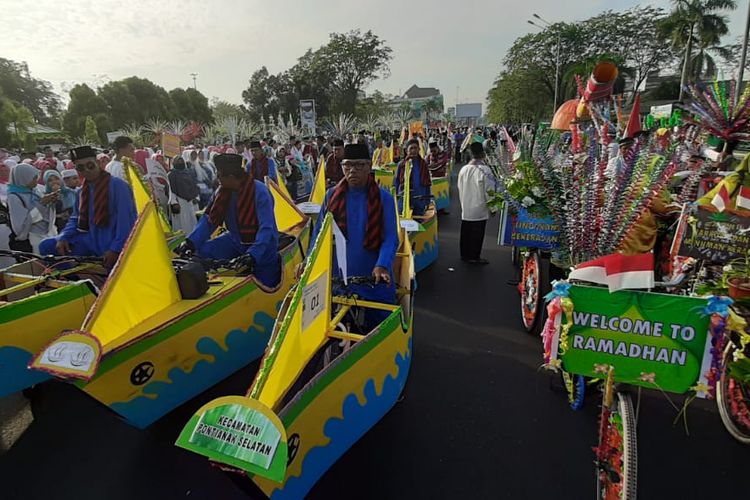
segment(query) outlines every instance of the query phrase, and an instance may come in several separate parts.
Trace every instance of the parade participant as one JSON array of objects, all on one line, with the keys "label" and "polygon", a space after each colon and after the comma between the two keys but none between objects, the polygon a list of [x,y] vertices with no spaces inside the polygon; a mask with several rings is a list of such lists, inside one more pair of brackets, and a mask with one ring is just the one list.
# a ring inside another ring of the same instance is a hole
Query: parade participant
[{"label": "parade participant", "polygon": [[474,264],[485,265],[490,262],[480,257],[485,234],[486,224],[490,214],[487,203],[491,197],[489,193],[495,189],[492,173],[485,161],[486,156],[482,144],[474,141],[469,148],[472,160],[459,171],[457,184],[462,211],[460,239],[460,250],[461,260]]},{"label": "parade participant", "polygon": [[172,167],[168,174],[168,178],[170,190],[169,206],[170,210],[172,227],[174,231],[182,231],[186,234],[191,233],[197,224],[194,201],[199,197],[200,191],[196,178],[192,171],[188,170],[183,157],[175,157],[172,163]]},{"label": "parade participant", "polygon": [[[346,146],[342,159],[343,177],[337,185],[328,190],[314,232],[312,242],[320,230],[326,212],[331,212],[336,223],[346,238],[347,272],[349,276],[372,276],[380,286],[354,285],[349,286],[349,290],[357,294],[361,299],[391,304],[395,303],[395,288],[393,274],[393,264],[399,243],[396,222],[396,217],[393,198],[387,190],[378,186],[371,172],[371,163],[366,145],[362,144],[351,144]],[[372,328],[388,316],[388,312],[368,309],[365,314],[365,323],[368,328]],[[334,265],[335,273],[340,274],[338,266]]]},{"label": "parade participant", "polygon": [[303,156],[305,157],[309,156],[312,157],[313,166],[317,166],[319,155],[317,146],[312,140],[311,136],[306,136],[302,138],[303,142]]},{"label": "parade participant", "polygon": [[[281,264],[278,252],[278,232],[275,219],[273,198],[267,187],[262,183],[252,178],[243,168],[241,156],[236,154],[223,154],[215,156],[214,160],[218,173],[220,186],[214,194],[198,224],[179,249],[180,254],[189,251],[196,252],[198,256],[218,260],[226,260],[246,256],[247,263],[254,266],[254,274],[258,280],[268,287],[274,287],[279,284],[281,275]],[[215,238],[210,238],[222,223],[227,228],[227,232]]]},{"label": "parade participant", "polygon": [[59,198],[59,194],[55,192],[41,196],[37,190],[39,171],[35,166],[24,163],[20,163],[14,166],[11,170],[7,194],[8,211],[11,231],[9,246],[11,250],[39,253],[42,240],[50,235],[56,235],[55,218],[55,205]]},{"label": "parade participant", "polygon": [[[44,184],[44,194],[57,194],[57,199],[54,205],[54,222],[56,229],[53,234],[49,234],[49,236],[54,236],[64,228],[72,213],[76,198],[76,190],[67,188],[63,181],[62,175],[56,170],[48,170],[43,174]],[[49,217],[52,218],[52,212]]]},{"label": "parade participant", "polygon": [[[114,157],[105,167],[106,172],[115,177],[126,181],[126,176],[122,160],[123,156],[132,159],[135,153],[135,148],[132,138],[125,136],[118,136],[113,143]],[[73,159],[72,154],[70,159]]]},{"label": "parade participant", "polygon": [[384,147],[384,142],[382,138],[378,137],[375,142],[375,149],[373,153],[372,160],[372,165],[375,167],[379,167],[383,166],[387,164],[388,155],[387,148]]},{"label": "parade participant", "polygon": [[410,160],[412,165],[411,172],[410,187],[410,202],[414,215],[420,216],[424,214],[430,202],[431,192],[431,180],[428,167],[426,162],[420,155],[420,148],[418,139],[412,139],[407,142],[406,151],[406,158],[399,163],[394,178],[394,188],[399,198],[399,209],[402,209],[402,200],[404,185],[404,179],[406,162]]},{"label": "parade participant", "polygon": [[319,157],[326,158],[329,153],[329,149],[327,143],[323,135],[317,135],[315,145],[317,149]]},{"label": "parade participant", "polygon": [[66,187],[70,189],[75,191],[79,188],[80,182],[79,176],[75,168],[71,168],[63,170],[62,175],[63,181]]},{"label": "parade participant", "polygon": [[259,141],[251,141],[250,144],[251,159],[246,165],[247,172],[251,174],[254,179],[265,183],[265,176],[269,177],[278,184],[277,169],[276,159],[267,157]]},{"label": "parade participant", "polygon": [[344,156],[344,141],[340,139],[334,139],[332,142],[332,147],[333,151],[326,159],[326,180],[328,185],[332,185],[336,184],[344,178],[343,172],[341,168],[341,162]]},{"label": "parade participant", "polygon": [[70,154],[76,169],[84,179],[83,185],[77,194],[77,198],[72,215],[64,229],[57,237],[44,240],[40,245],[41,254],[91,256],[102,257],[105,267],[111,267],[115,264],[133,226],[137,217],[137,213],[132,190],[126,181],[115,177],[97,166],[95,161],[96,153],[90,146],[83,146],[71,150]]},{"label": "parade participant", "polygon": [[182,158],[185,160],[186,168],[192,171],[196,179],[200,194],[199,195],[199,208],[205,208],[213,193],[213,184],[210,173],[206,171],[198,161],[198,152],[193,149],[186,149],[182,154]]},{"label": "parade participant", "polygon": [[433,141],[429,143],[429,153],[425,160],[430,171],[431,177],[445,177],[447,170],[447,166],[450,161],[450,157],[448,153],[440,150],[438,143]]}]

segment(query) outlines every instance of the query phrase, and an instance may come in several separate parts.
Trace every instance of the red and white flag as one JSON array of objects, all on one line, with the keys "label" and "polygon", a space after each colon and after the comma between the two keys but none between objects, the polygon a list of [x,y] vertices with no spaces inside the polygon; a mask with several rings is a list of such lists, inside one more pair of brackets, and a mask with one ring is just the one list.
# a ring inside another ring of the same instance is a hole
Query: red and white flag
[{"label": "red and white flag", "polygon": [[740,189],[736,199],[736,207],[745,209],[750,210],[750,188],[743,186]]},{"label": "red and white flag", "polygon": [[654,288],[654,258],[652,253],[632,255],[612,254],[578,265],[569,275],[569,279],[573,279],[592,282],[608,286],[610,292],[626,289],[639,289]]},{"label": "red and white flag", "polygon": [[723,183],[720,189],[714,197],[711,202],[712,205],[716,207],[719,212],[723,212],[730,204],[730,197],[726,187]]}]

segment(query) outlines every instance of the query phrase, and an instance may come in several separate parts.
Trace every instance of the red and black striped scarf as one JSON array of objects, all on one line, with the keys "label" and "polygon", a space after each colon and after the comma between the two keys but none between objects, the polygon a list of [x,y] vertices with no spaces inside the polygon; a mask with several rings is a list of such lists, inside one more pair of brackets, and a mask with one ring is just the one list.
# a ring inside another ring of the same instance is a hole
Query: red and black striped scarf
[{"label": "red and black striped scarf", "polygon": [[[93,221],[96,226],[102,226],[106,225],[109,219],[109,190],[111,175],[105,171],[101,171],[97,179],[93,181],[94,199],[94,214]],[[89,202],[90,196],[89,181],[84,180],[80,193],[79,202],[79,210],[78,229],[84,232],[88,231],[90,227]]]},{"label": "red and black striped scarf", "polygon": [[[431,186],[431,179],[427,165],[424,159],[420,156],[418,158],[418,162],[413,158],[412,164],[412,168],[416,168],[417,164],[419,164],[420,178],[420,182],[423,187],[427,187]],[[401,186],[403,186],[404,182],[405,169],[406,163],[410,158],[406,158],[399,163],[398,168],[399,181]]]},{"label": "red and black striped scarf", "polygon": [[261,182],[265,182],[265,177],[269,175],[269,163],[268,158],[264,154],[261,160],[253,158],[251,164],[251,171],[253,178]]},{"label": "red and black striped scarf", "polygon": [[[374,174],[370,174],[367,185],[367,220],[365,238],[363,245],[365,249],[373,251],[379,250],[384,238],[383,215],[383,207],[380,190],[374,178]],[[343,233],[347,236],[346,195],[349,189],[349,185],[346,179],[342,179],[335,187],[327,205],[327,210],[332,213],[335,221]]]},{"label": "red and black striped scarf", "polygon": [[[237,209],[238,215],[237,219],[242,243],[247,244],[253,243],[258,229],[258,223],[255,200],[255,194],[256,190],[255,181],[252,176],[248,175],[245,182],[238,193]],[[227,211],[229,207],[232,191],[221,187],[219,187],[210,205],[206,210],[210,221],[213,225],[218,226],[224,223]]]}]

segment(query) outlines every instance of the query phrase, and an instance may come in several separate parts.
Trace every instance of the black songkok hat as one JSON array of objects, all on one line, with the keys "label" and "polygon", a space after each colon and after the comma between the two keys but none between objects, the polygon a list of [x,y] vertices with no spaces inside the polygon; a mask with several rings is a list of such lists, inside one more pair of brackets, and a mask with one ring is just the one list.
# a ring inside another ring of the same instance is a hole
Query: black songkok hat
[{"label": "black songkok hat", "polygon": [[218,170],[229,171],[242,171],[242,156],[237,154],[219,154],[214,157],[214,164]]},{"label": "black songkok hat", "polygon": [[71,149],[69,153],[72,161],[80,160],[88,158],[91,158],[95,159],[97,155],[95,150],[89,146],[82,146]]},{"label": "black songkok hat", "polygon": [[252,149],[257,148],[261,148],[261,144],[260,141],[255,140],[251,140],[249,144],[249,148]]},{"label": "black songkok hat", "polygon": [[370,160],[369,150],[366,144],[349,144],[345,146],[344,153],[344,160]]},{"label": "black songkok hat", "polygon": [[334,139],[333,142],[333,146],[335,147],[339,147],[344,146],[344,141],[341,139]]}]

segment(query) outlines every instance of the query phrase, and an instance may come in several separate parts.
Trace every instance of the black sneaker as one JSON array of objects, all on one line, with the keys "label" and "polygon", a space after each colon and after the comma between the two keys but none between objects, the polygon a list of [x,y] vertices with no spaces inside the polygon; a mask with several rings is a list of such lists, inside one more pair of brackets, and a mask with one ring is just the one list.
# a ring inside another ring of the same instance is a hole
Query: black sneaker
[{"label": "black sneaker", "polygon": [[488,265],[489,263],[489,261],[485,259],[481,258],[480,259],[470,260],[469,263],[477,265]]}]

